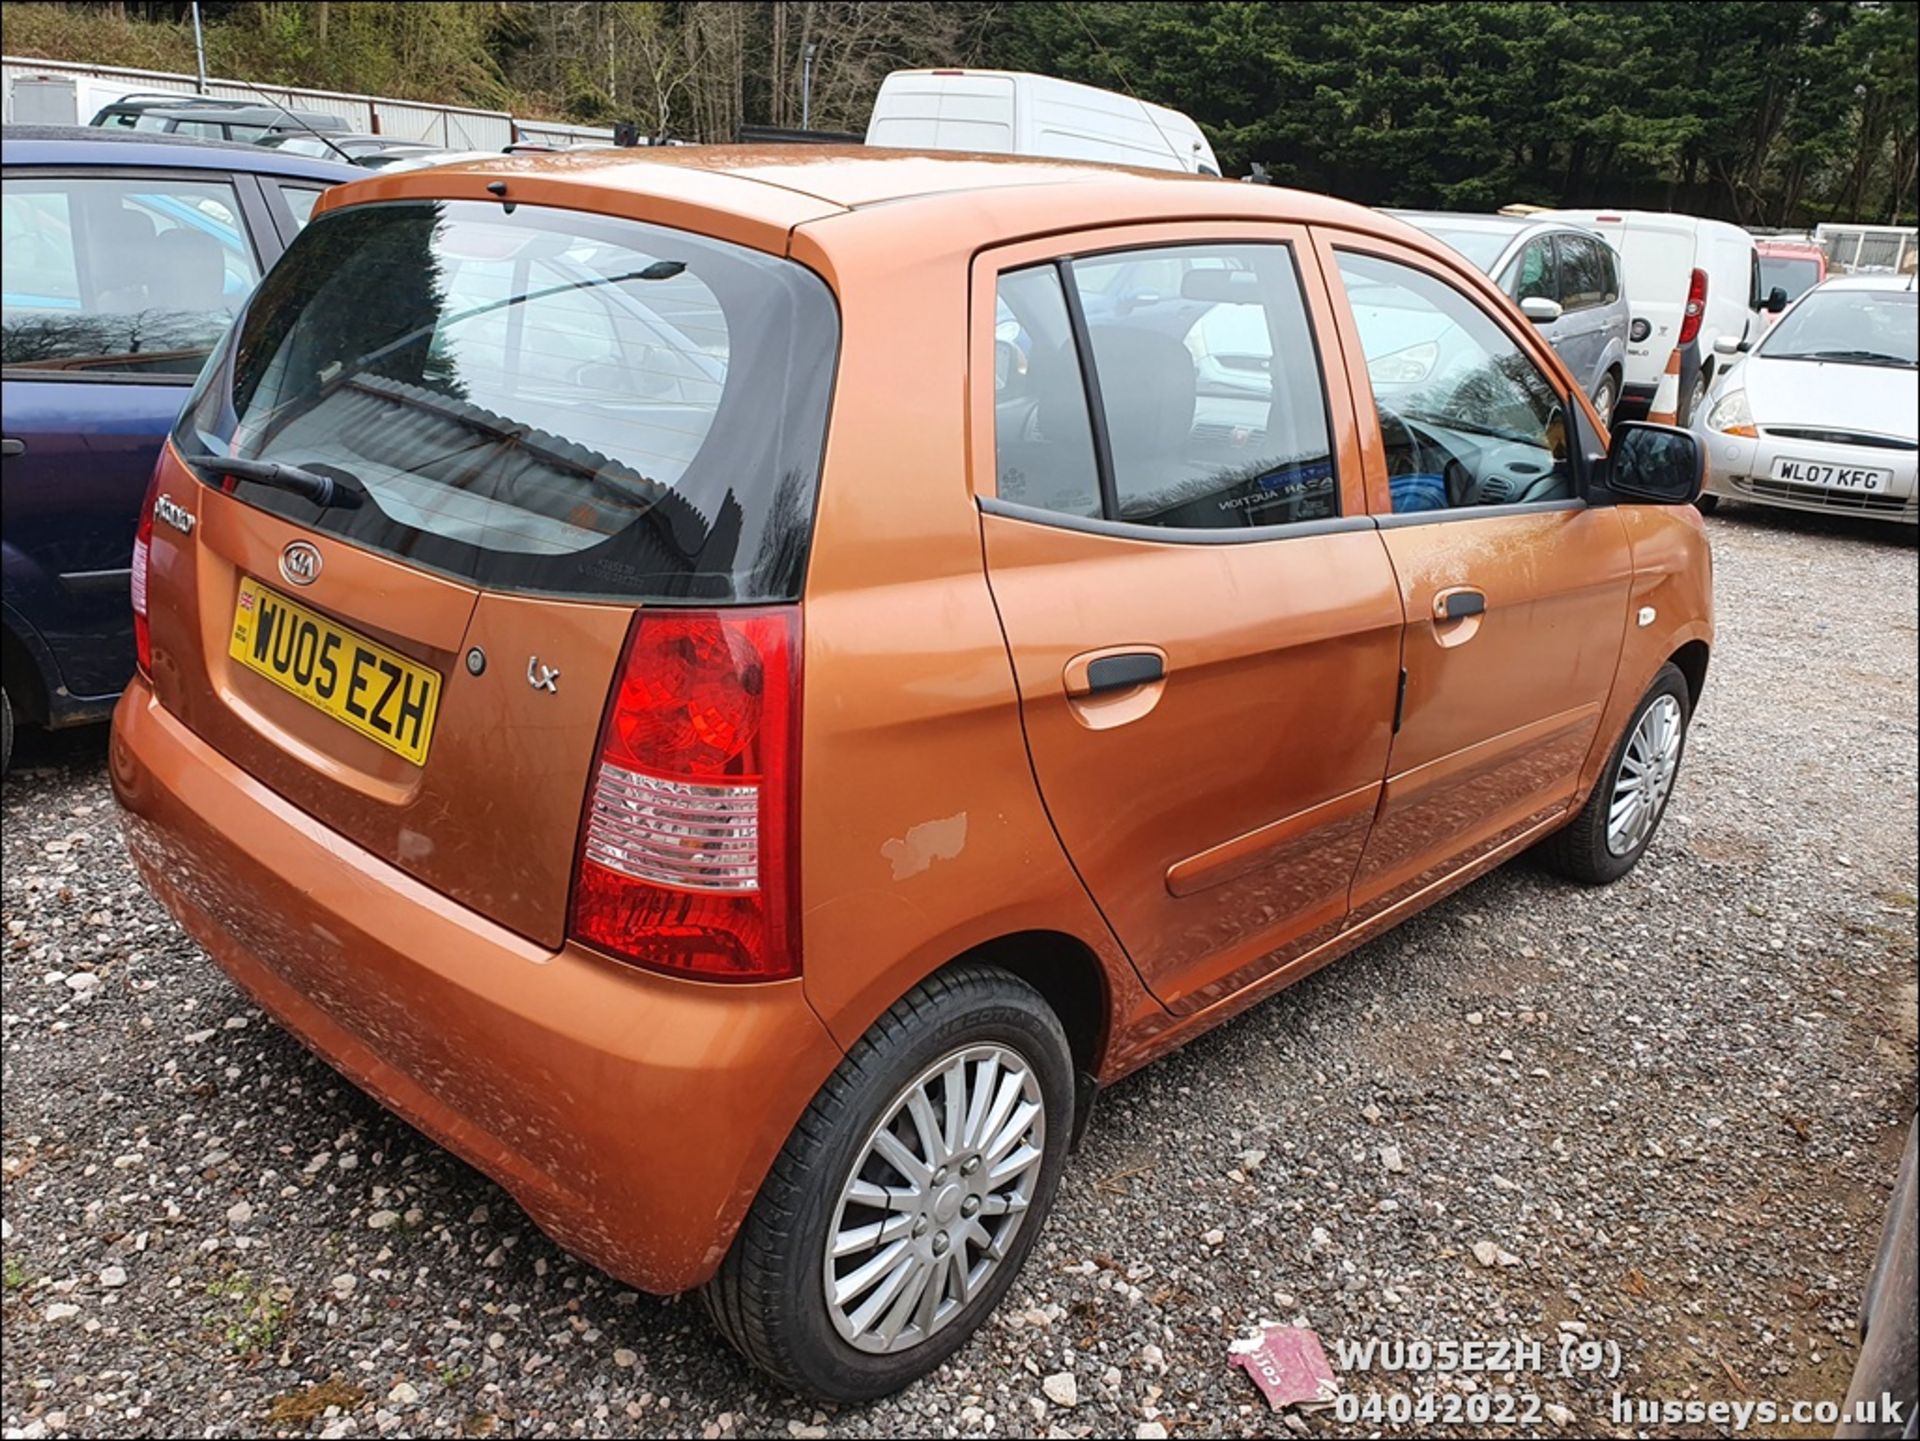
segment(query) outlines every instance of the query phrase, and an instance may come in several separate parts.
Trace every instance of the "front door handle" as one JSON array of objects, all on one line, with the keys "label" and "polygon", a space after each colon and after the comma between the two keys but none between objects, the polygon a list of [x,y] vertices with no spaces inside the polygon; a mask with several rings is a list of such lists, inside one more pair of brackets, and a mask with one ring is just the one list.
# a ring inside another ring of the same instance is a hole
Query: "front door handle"
[{"label": "front door handle", "polygon": [[1163,656],[1150,652],[1129,652],[1103,656],[1093,660],[1087,665],[1085,687],[1081,694],[1093,695],[1130,689],[1164,679],[1166,671]]},{"label": "front door handle", "polygon": [[1468,643],[1477,635],[1487,609],[1487,598],[1483,592],[1473,586],[1456,586],[1437,592],[1433,597],[1430,613],[1434,640],[1441,648],[1451,648]]},{"label": "front door handle", "polygon": [[23,440],[10,437],[0,441],[0,456],[11,457],[22,454],[26,451],[26,446]]}]

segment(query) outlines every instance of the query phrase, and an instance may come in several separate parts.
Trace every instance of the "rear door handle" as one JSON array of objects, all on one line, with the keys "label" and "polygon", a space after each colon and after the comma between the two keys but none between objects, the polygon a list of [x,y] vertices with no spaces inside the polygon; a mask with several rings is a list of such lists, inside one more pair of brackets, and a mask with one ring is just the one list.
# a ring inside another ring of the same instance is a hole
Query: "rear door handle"
[{"label": "rear door handle", "polygon": [[1066,662],[1063,674],[1063,684],[1067,695],[1074,700],[1102,697],[1155,685],[1167,675],[1165,655],[1156,646],[1140,645],[1119,647],[1081,653]]},{"label": "rear door handle", "polygon": [[1091,695],[1129,689],[1161,680],[1165,678],[1165,663],[1162,657],[1151,652],[1132,652],[1101,657],[1088,663],[1084,694]]},{"label": "rear door handle", "polygon": [[26,449],[25,441],[14,438],[6,438],[0,441],[0,456],[11,457],[23,454]]},{"label": "rear door handle", "polygon": [[1435,594],[1433,612],[1435,621],[1457,621],[1484,614],[1487,607],[1485,594],[1470,587],[1460,587]]}]

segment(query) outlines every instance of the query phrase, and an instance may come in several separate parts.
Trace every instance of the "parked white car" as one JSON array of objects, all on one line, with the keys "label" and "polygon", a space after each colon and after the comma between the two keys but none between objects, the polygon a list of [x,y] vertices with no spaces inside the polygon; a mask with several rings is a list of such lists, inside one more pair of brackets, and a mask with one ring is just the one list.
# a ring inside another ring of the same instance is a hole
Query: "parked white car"
[{"label": "parked white car", "polygon": [[1183,113],[1095,87],[1029,73],[975,69],[895,70],[881,84],[864,139],[870,146],[1038,156],[1220,175],[1213,149],[1195,122]]},{"label": "parked white car", "polygon": [[1725,336],[1736,344],[1756,340],[1764,328],[1759,313],[1785,309],[1786,293],[1762,292],[1755,240],[1751,233],[1729,223],[1674,213],[1624,210],[1556,210],[1532,218],[1568,220],[1600,233],[1620,256],[1630,315],[1622,417],[1642,416],[1657,393],[1675,346],[1680,350],[1678,419],[1690,424],[1722,364],[1715,346]]},{"label": "parked white car", "polygon": [[1873,275],[1830,279],[1800,298],[1750,352],[1726,336],[1719,352],[1725,367],[1697,426],[1707,449],[1710,472],[1701,508],[1710,510],[1721,496],[1804,510],[1854,512],[1912,524],[1920,519],[1920,499],[1916,499],[1916,460],[1920,455],[1920,392],[1915,369],[1920,353],[1920,299],[1913,276]]}]

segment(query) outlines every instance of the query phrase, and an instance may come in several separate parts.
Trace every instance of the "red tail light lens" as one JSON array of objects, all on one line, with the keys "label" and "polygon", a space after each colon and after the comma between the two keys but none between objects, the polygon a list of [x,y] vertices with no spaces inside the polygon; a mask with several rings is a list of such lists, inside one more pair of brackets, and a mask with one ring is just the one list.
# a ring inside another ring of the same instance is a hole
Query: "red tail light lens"
[{"label": "red tail light lens", "polygon": [[136,666],[142,675],[152,676],[152,653],[148,599],[149,565],[154,525],[154,506],[166,457],[164,446],[157,462],[141,510],[133,546],[130,576],[130,593],[136,652]]},{"label": "red tail light lens", "polygon": [[1689,344],[1697,337],[1704,313],[1707,296],[1707,273],[1701,269],[1694,269],[1691,274],[1688,295],[1683,314],[1683,320],[1678,339],[1681,345]]},{"label": "red tail light lens", "polygon": [[641,612],[634,625],[603,726],[596,769],[583,822],[570,926],[573,937],[641,966],[708,980],[767,980],[793,976],[800,970],[795,838],[799,681],[798,610],[786,607],[752,610]]}]

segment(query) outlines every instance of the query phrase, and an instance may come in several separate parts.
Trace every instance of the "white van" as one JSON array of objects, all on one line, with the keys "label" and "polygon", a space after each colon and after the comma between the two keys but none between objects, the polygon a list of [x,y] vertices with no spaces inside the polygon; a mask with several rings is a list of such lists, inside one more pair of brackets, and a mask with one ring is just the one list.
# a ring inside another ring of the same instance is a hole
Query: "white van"
[{"label": "white van", "polygon": [[1035,74],[991,70],[943,69],[894,71],[882,83],[864,139],[871,146],[1043,156],[1217,175],[1221,172],[1212,147],[1193,120],[1179,112],[1102,89]]},{"label": "white van", "polygon": [[1723,335],[1741,342],[1758,338],[1764,329],[1758,312],[1785,308],[1784,291],[1776,303],[1760,289],[1760,271],[1754,236],[1726,222],[1666,212],[1619,210],[1555,210],[1537,218],[1557,217],[1593,229],[1609,242],[1622,258],[1622,278],[1631,313],[1621,415],[1643,414],[1654,397],[1676,345],[1680,351],[1679,422],[1686,425],[1712,382],[1716,359],[1713,345]]}]

